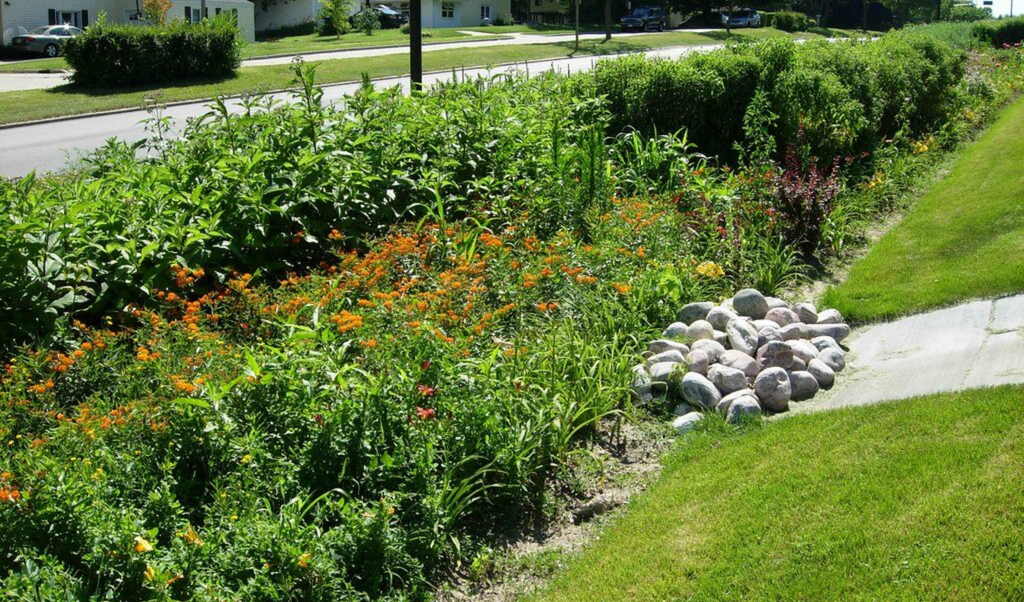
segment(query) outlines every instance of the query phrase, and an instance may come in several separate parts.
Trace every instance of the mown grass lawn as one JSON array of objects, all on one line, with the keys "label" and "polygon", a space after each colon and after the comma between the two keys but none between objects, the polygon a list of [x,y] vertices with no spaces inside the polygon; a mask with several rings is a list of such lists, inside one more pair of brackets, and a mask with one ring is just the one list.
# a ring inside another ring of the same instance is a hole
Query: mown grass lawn
[{"label": "mown grass lawn", "polygon": [[[0,125],[107,110],[141,107],[150,97],[162,103],[190,100],[210,99],[217,96],[280,90],[291,86],[294,76],[289,64],[260,67],[242,67],[234,78],[216,81],[202,81],[179,84],[127,89],[87,89],[66,85],[51,89],[0,93]],[[677,32],[668,34],[614,38],[609,42],[598,40],[582,40],[577,54],[572,42],[531,45],[515,45],[439,50],[424,53],[424,70],[442,70],[583,55],[605,55],[628,52],[639,52],[657,48],[720,43],[726,37],[724,32],[701,33]],[[373,78],[404,75],[408,72],[408,55],[403,53],[376,57],[312,61],[318,65],[317,82],[323,84],[358,81],[364,73]],[[790,35],[774,29],[758,29],[736,33],[741,37],[758,38]]]},{"label": "mown grass lawn", "polygon": [[931,189],[894,229],[881,238],[866,257],[854,264],[847,280],[824,294],[824,305],[839,308],[847,318],[863,321],[886,318],[971,299],[1024,291],[1024,136],[1024,100],[1006,108],[996,123],[956,161],[950,174]]},{"label": "mown grass lawn", "polygon": [[862,408],[789,417],[731,437],[711,432],[686,439],[681,451],[669,457],[663,475],[595,545],[579,555],[536,602],[707,600],[852,601],[859,600],[992,602],[1024,599],[1024,393],[1020,386],[939,396]]}]

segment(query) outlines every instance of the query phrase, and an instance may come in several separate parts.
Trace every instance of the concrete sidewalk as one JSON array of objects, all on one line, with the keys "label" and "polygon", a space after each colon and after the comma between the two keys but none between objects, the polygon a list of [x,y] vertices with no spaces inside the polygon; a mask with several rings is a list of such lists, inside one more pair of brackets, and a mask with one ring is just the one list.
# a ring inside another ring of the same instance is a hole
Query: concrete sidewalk
[{"label": "concrete sidewalk", "polygon": [[59,86],[67,83],[67,75],[60,73],[4,73],[0,75],[0,93],[6,92],[30,90],[47,89]]},{"label": "concrete sidewalk", "polygon": [[811,401],[792,405],[795,411],[811,411],[863,405],[924,395],[1000,385],[1024,383],[1024,294],[992,300],[982,300],[856,329],[845,342],[849,347],[846,369],[836,377],[836,387]]}]

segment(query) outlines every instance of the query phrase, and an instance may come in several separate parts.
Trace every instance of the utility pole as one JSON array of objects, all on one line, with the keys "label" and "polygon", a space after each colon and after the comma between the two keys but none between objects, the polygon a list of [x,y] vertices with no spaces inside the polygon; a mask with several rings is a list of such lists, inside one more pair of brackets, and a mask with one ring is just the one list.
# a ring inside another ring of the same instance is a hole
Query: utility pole
[{"label": "utility pole", "polygon": [[410,75],[411,91],[415,91],[421,89],[423,84],[422,49],[422,23],[421,0],[410,0],[409,5],[410,49]]},{"label": "utility pole", "polygon": [[207,0],[201,0],[200,5],[200,19],[204,21],[207,17]]}]

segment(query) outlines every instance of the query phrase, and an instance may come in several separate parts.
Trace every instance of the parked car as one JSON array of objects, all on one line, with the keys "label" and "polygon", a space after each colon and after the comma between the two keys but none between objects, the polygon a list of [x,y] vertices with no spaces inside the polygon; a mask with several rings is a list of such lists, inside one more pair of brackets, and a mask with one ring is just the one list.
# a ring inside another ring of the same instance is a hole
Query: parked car
[{"label": "parked car", "polygon": [[635,8],[628,14],[620,19],[621,30],[625,32],[630,30],[643,31],[648,31],[652,30],[661,31],[665,30],[665,16],[662,8],[658,7],[644,6]]},{"label": "parked car", "polygon": [[408,16],[405,15],[386,5],[376,5],[371,8],[376,12],[382,29],[389,29],[400,28],[403,24],[408,23]]},{"label": "parked car", "polygon": [[60,55],[67,40],[82,33],[82,30],[75,27],[64,25],[53,25],[35,28],[26,34],[13,37],[11,46],[16,50],[26,52],[43,54],[51,58]]},{"label": "parked car", "polygon": [[723,27],[728,26],[732,28],[755,28],[761,26],[761,16],[756,10],[748,8],[743,8],[733,11],[731,21],[727,13],[722,13],[721,19]]}]

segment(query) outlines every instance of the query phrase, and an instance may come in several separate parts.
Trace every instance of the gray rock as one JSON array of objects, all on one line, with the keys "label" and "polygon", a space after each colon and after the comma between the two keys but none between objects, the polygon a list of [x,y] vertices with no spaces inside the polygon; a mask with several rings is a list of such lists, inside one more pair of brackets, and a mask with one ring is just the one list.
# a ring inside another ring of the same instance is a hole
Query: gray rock
[{"label": "gray rock", "polygon": [[715,364],[709,368],[707,377],[724,396],[741,390],[747,389],[748,385],[747,376],[740,370],[719,364]]},{"label": "gray rock", "polygon": [[808,362],[812,359],[818,357],[818,349],[808,341],[801,339],[787,341],[785,344],[791,348],[795,357],[799,358],[805,362]]},{"label": "gray rock", "polygon": [[630,388],[631,395],[633,402],[639,405],[647,405],[652,403],[657,396],[652,384],[648,383],[648,384],[635,385]]},{"label": "gray rock", "polygon": [[751,322],[754,326],[759,332],[766,329],[770,329],[778,331],[780,327],[778,323],[774,321],[766,319],[762,319],[758,320],[752,320]]},{"label": "gray rock", "polygon": [[735,312],[741,316],[746,316],[755,319],[763,319],[769,308],[768,302],[760,292],[754,289],[741,289],[734,297],[732,302]]},{"label": "gray rock", "polygon": [[833,348],[828,348],[822,351],[821,351],[818,358],[826,365],[836,373],[841,372],[845,367],[845,354],[842,350]]},{"label": "gray rock", "polygon": [[809,337],[809,333],[807,325],[801,322],[797,322],[786,326],[781,327],[779,332],[783,341],[788,341],[800,339],[806,339]]},{"label": "gray rock", "polygon": [[789,371],[804,371],[807,367],[807,363],[803,360],[798,357],[794,357],[791,366],[789,367]]},{"label": "gray rock", "polygon": [[704,414],[697,412],[691,412],[673,420],[672,425],[679,434],[685,434],[694,429],[699,422],[704,419]]},{"label": "gray rock", "polygon": [[775,297],[767,296],[765,298],[768,305],[769,310],[776,308],[788,308],[789,304],[783,300]]},{"label": "gray rock", "polygon": [[762,366],[756,359],[738,350],[729,350],[724,352],[719,356],[718,361],[724,366],[737,369],[744,373],[749,378],[754,378],[761,370]]},{"label": "gray rock", "polygon": [[818,314],[817,324],[840,324],[844,322],[842,315],[838,310],[832,309],[826,309]]},{"label": "gray rock", "polygon": [[850,332],[850,327],[846,324],[819,324],[807,325],[810,337],[827,336],[835,340],[837,343],[840,342],[848,336]]},{"label": "gray rock", "polygon": [[790,382],[792,391],[791,401],[803,401],[813,398],[820,388],[818,382],[814,376],[806,371],[794,371],[789,373]]},{"label": "gray rock", "polygon": [[680,311],[678,315],[678,320],[689,325],[696,321],[705,319],[710,311],[715,305],[709,302],[696,302],[685,305]]},{"label": "gray rock", "polygon": [[644,364],[639,364],[632,367],[633,377],[630,385],[636,385],[649,384],[651,380],[650,376]]},{"label": "gray rock", "polygon": [[726,350],[723,345],[713,340],[705,339],[695,341],[691,347],[692,350],[701,350],[707,353],[710,363],[714,363],[718,361],[721,356]]},{"label": "gray rock", "polygon": [[725,331],[727,325],[730,320],[738,317],[738,315],[729,308],[722,306],[716,306],[708,312],[706,319],[716,330]]},{"label": "gray rock", "polygon": [[733,401],[730,405],[726,415],[726,421],[733,425],[746,417],[761,415],[761,407],[756,398],[752,395],[747,394]]},{"label": "gray rock", "polygon": [[807,303],[798,303],[792,306],[792,310],[795,312],[799,319],[799,321],[808,324],[814,324],[818,322],[818,316],[817,311],[814,305]]},{"label": "gray rock", "polygon": [[787,326],[800,321],[796,313],[791,310],[787,307],[777,307],[769,310],[766,315],[766,319],[775,322],[781,327]]},{"label": "gray rock", "polygon": [[835,378],[835,372],[821,360],[817,358],[808,362],[807,371],[816,379],[821,389],[828,389],[833,385]]},{"label": "gray rock", "polygon": [[656,354],[647,359],[647,364],[650,366],[661,363],[669,362],[673,363],[686,364],[685,356],[679,351],[673,349]]},{"label": "gray rock", "polygon": [[696,348],[687,355],[687,363],[689,367],[689,371],[706,376],[711,362],[707,352]]},{"label": "gray rock", "polygon": [[654,354],[658,354],[666,351],[673,350],[678,351],[684,355],[688,354],[690,350],[688,346],[682,343],[676,341],[665,339],[658,339],[650,343],[648,350]]},{"label": "gray rock", "polygon": [[665,329],[662,334],[663,338],[673,340],[685,340],[688,335],[688,328],[686,324],[679,322],[674,322]]},{"label": "gray rock", "polygon": [[758,349],[757,354],[757,360],[765,367],[778,367],[788,370],[792,366],[794,358],[794,353],[788,344],[780,341],[770,341]]},{"label": "gray rock", "polygon": [[752,357],[756,353],[758,340],[758,332],[750,322],[742,319],[737,318],[732,320],[727,324],[726,331],[729,342],[733,350],[740,351]]},{"label": "gray rock", "polygon": [[714,330],[711,324],[704,320],[698,320],[690,324],[687,332],[689,339],[696,341],[697,340],[714,340]]},{"label": "gray rock", "polygon": [[724,346],[728,343],[728,337],[726,333],[715,329],[713,340]]},{"label": "gray rock", "polygon": [[650,351],[645,351],[641,353],[641,355],[645,360],[648,359],[654,355],[656,354]]},{"label": "gray rock", "polygon": [[788,410],[788,403],[791,399],[792,391],[788,374],[783,368],[767,368],[758,375],[754,383],[754,390],[763,408],[775,412],[784,412]]},{"label": "gray rock", "polygon": [[735,400],[745,396],[753,397],[754,394],[752,390],[748,389],[744,389],[732,393],[723,397],[716,406],[716,410],[723,416],[727,414],[729,407]]},{"label": "gray rock", "polygon": [[666,362],[651,365],[649,371],[652,387],[654,391],[662,391],[666,390],[668,385],[681,379],[685,366],[684,364]]},{"label": "gray rock", "polygon": [[763,329],[759,331],[758,342],[758,348],[762,347],[768,343],[774,341],[782,341],[782,337],[778,328],[774,329]]},{"label": "gray rock", "polygon": [[828,336],[818,336],[811,339],[811,342],[820,352],[827,348],[833,348],[841,350],[841,348],[837,342],[832,338]]},{"label": "gray rock", "polygon": [[693,407],[686,403],[678,403],[673,409],[673,414],[677,416],[682,416],[689,413],[696,411]]},{"label": "gray rock", "polygon": [[685,402],[695,406],[707,409],[713,409],[721,399],[721,394],[710,380],[699,374],[691,372],[684,375],[680,384],[679,389],[680,395]]}]

